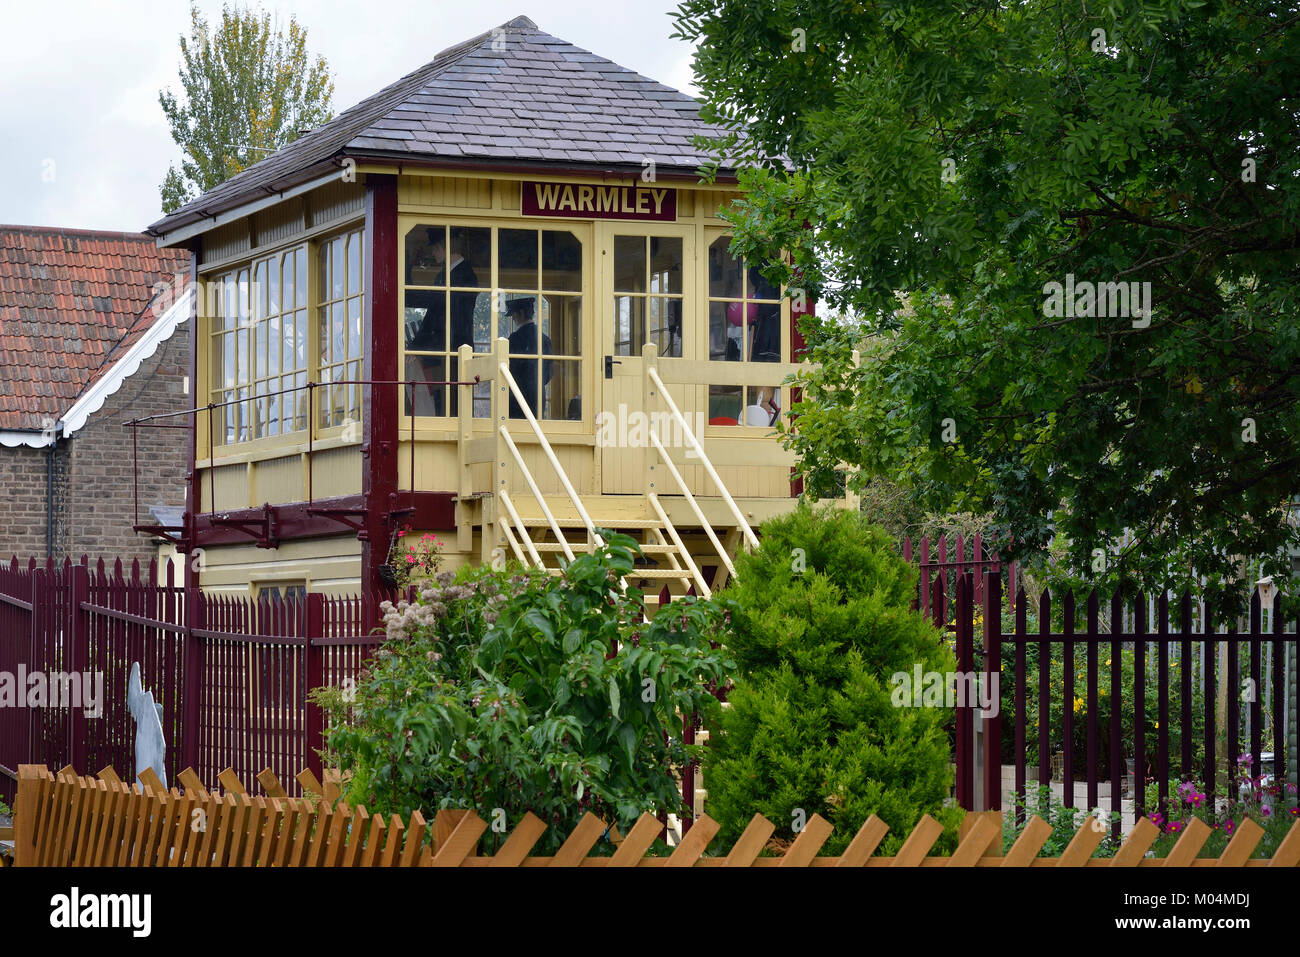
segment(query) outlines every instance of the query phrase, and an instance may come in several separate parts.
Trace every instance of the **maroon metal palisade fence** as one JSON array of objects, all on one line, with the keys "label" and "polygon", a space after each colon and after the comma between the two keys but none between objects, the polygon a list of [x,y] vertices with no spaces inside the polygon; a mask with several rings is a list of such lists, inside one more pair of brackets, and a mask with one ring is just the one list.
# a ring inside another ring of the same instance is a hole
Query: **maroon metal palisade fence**
[{"label": "maroon metal palisade fence", "polygon": [[303,766],[321,773],[316,748],[321,747],[324,717],[307,699],[308,688],[341,684],[358,673],[363,658],[382,638],[371,633],[385,594],[332,597],[313,593],[290,601],[195,594],[191,610],[172,562],[106,566],[102,559],[92,566],[84,556],[80,563],[0,566],[0,675],[89,673],[103,676],[101,710],[96,717],[84,707],[7,707],[0,710],[0,798],[13,800],[18,764],[74,765],[79,772],[111,765],[119,771],[133,772],[135,725],[125,701],[131,663],[140,663],[142,684],[161,707],[168,781],[188,765],[210,781],[228,766],[248,782],[267,766],[288,783]]},{"label": "maroon metal palisade fence", "polygon": [[[1273,809],[1279,814],[1296,804],[1294,789],[1288,794],[1288,733],[1300,694],[1300,670],[1286,665],[1286,649],[1297,642],[1295,623],[1283,619],[1280,594],[1264,609],[1258,588],[1240,611],[1244,627],[1207,628],[1211,610],[1190,594],[1083,596],[1042,594],[1036,602],[1018,588],[1010,601],[1010,629],[1003,629],[1002,575],[986,569],[981,583],[969,571],[956,577],[955,644],[958,673],[982,672],[986,683],[996,678],[1000,704],[996,714],[981,720],[976,702],[958,702],[955,744],[957,802],[967,809],[1002,809],[1002,765],[1014,765],[1013,795],[1051,784],[1056,756],[1064,806],[1098,808],[1101,783],[1110,785],[1103,809],[1133,820],[1156,810],[1167,817],[1169,784],[1191,779],[1203,785],[1211,807],[1225,780],[1232,789],[1240,777],[1266,778],[1282,787]],[[983,720],[983,780],[976,780],[973,727]],[[1146,788],[1155,781],[1158,807],[1147,807]],[[1225,714],[1216,714],[1219,688],[1225,689]],[[1086,788],[1086,806],[1075,797],[1075,787]],[[1123,785],[1128,784],[1131,809],[1124,809]],[[1051,665],[1060,660],[1059,687]],[[1032,770],[1026,757],[1036,755]]]}]

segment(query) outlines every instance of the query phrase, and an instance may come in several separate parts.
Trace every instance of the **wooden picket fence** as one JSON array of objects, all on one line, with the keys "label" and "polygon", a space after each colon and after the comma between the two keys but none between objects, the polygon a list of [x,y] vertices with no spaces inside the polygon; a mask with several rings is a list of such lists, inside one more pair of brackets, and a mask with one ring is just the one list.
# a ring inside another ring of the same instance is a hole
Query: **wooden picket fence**
[{"label": "wooden picket fence", "polygon": [[[944,829],[935,819],[924,815],[894,857],[873,857],[889,826],[872,814],[841,856],[817,856],[833,827],[815,813],[793,842],[783,848],[771,842],[776,826],[757,813],[728,854],[704,856],[720,826],[706,815],[700,818],[668,856],[646,857],[662,826],[654,816],[644,813],[624,838],[589,812],[552,857],[529,856],[547,825],[529,811],[493,856],[474,855],[488,824],[472,810],[439,810],[431,831],[418,810],[406,824],[395,814],[389,819],[338,803],[335,788],[322,786],[310,770],[297,775],[303,790],[316,798],[289,798],[269,769],[258,776],[266,795],[251,796],[231,770],[219,777],[224,794],[209,793],[190,769],[180,775],[184,791],[165,789],[151,770],[130,787],[108,768],[94,778],[77,776],[70,767],[53,774],[40,764],[21,767],[14,831],[14,862],[19,866],[608,866],[836,866],[1284,866],[1300,865],[1300,820],[1270,859],[1249,859],[1264,832],[1254,821],[1244,821],[1218,860],[1196,857],[1211,829],[1194,819],[1167,858],[1145,856],[1159,832],[1148,818],[1141,820],[1112,859],[1091,859],[1108,829],[1087,818],[1059,859],[1037,857],[1053,828],[1034,816],[1008,853],[1001,857],[1002,819],[999,811],[966,815],[957,849],[951,856],[927,856]],[[608,829],[617,847],[611,856],[587,856]],[[781,856],[761,856],[765,849],[782,850]]]}]

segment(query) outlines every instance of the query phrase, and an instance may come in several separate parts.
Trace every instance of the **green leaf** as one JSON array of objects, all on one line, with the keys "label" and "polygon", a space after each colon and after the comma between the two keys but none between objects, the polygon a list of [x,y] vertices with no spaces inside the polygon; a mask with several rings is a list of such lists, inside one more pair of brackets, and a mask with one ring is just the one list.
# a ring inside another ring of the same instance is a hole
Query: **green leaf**
[{"label": "green leaf", "polygon": [[608,686],[609,690],[609,699],[612,712],[615,718],[619,716],[621,701],[620,692],[617,684],[614,678],[610,678]]}]

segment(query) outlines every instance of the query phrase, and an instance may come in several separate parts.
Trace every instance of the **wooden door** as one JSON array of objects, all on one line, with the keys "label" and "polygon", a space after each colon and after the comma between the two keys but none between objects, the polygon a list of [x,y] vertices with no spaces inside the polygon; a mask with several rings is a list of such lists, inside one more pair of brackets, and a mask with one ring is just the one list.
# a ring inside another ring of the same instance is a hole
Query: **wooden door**
[{"label": "wooden door", "polygon": [[[646,418],[642,348],[653,341],[664,363],[699,359],[702,338],[698,324],[695,227],[687,225],[601,222],[596,230],[597,274],[595,314],[599,347],[596,372],[601,400],[594,421],[601,464],[602,492],[609,494],[637,494],[646,491],[645,448],[650,421]],[[683,414],[693,422],[700,388],[690,385],[669,387]],[[676,486],[655,488],[666,494],[678,493]],[[662,403],[655,404],[654,412],[664,411]]]}]

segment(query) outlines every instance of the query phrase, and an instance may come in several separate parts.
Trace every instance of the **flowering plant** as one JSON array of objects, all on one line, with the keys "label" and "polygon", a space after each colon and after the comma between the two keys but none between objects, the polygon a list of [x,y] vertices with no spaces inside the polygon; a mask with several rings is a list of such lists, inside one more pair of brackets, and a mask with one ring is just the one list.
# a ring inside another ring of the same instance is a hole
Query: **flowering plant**
[{"label": "flowering plant", "polygon": [[[1148,815],[1162,833],[1155,846],[1156,856],[1164,856],[1194,819],[1198,818],[1211,826],[1211,833],[1199,855],[1203,857],[1218,857],[1241,825],[1249,819],[1262,826],[1264,831],[1253,857],[1270,857],[1300,815],[1300,809],[1295,806],[1296,784],[1280,784],[1265,773],[1252,775],[1253,759],[1249,753],[1239,757],[1237,771],[1228,794],[1216,796],[1203,790],[1199,782],[1185,779],[1168,798],[1168,813],[1155,810]],[[1155,807],[1158,788],[1152,786],[1148,791],[1148,805]]]},{"label": "flowering plant", "polygon": [[420,577],[428,578],[437,574],[441,567],[443,542],[434,535],[425,533],[418,540],[408,535],[412,527],[408,524],[396,530],[390,545],[388,560],[397,588],[405,588],[413,580]]}]

